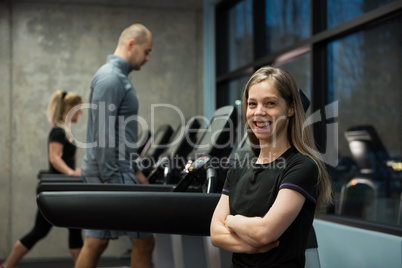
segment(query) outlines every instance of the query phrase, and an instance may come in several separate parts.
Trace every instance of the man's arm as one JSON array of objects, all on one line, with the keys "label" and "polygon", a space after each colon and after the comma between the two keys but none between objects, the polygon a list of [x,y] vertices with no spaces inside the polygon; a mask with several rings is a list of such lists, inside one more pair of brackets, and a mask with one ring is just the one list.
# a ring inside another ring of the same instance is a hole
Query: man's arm
[{"label": "man's arm", "polygon": [[117,156],[116,131],[115,127],[117,122],[118,110],[124,90],[119,79],[111,75],[102,77],[101,81],[97,82],[93,91],[92,104],[97,105],[97,109],[92,111],[93,120],[93,124],[92,128],[94,136],[94,141],[96,141],[97,145],[94,149],[95,156],[97,160],[102,179],[107,180],[120,180],[120,172],[117,163]]},{"label": "man's arm", "polygon": [[142,172],[142,171],[138,169],[138,170],[135,171],[135,176],[140,184],[149,184],[149,181],[148,180]]}]

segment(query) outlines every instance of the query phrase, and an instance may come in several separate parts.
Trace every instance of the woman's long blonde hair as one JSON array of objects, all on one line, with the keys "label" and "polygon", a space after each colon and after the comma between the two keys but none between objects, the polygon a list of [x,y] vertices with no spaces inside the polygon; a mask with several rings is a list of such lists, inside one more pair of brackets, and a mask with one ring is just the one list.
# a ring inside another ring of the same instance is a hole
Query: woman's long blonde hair
[{"label": "woman's long blonde hair", "polygon": [[[326,208],[332,203],[330,178],[325,165],[323,161],[315,156],[312,151],[317,152],[311,129],[310,127],[304,127],[303,125],[306,119],[305,113],[302,105],[301,100],[296,83],[292,76],[285,70],[274,67],[269,66],[261,68],[254,73],[246,85],[243,96],[243,114],[245,119],[246,117],[249,93],[250,87],[261,82],[268,80],[273,84],[278,91],[281,97],[286,101],[287,107],[294,107],[294,116],[289,118],[289,125],[287,133],[288,139],[291,145],[295,147],[299,152],[312,158],[318,167],[318,180],[317,185],[319,192],[316,208],[316,214],[325,212]],[[254,155],[258,156],[260,151],[259,145],[259,141],[251,129],[248,123],[246,121],[246,127],[251,148]]]},{"label": "woman's long blonde hair", "polygon": [[83,103],[83,98],[76,94],[77,93],[67,92],[62,90],[58,90],[54,93],[53,93],[50,99],[47,111],[47,117],[50,124],[54,127],[58,127],[65,128],[65,124],[63,116],[65,112],[67,107],[71,108],[75,106]]}]

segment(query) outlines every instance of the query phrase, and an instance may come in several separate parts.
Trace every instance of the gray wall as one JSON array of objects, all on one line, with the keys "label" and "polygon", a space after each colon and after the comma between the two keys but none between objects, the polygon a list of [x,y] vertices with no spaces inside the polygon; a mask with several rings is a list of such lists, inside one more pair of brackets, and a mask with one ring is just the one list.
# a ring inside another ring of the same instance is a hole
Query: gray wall
[{"label": "gray wall", "polygon": [[[113,53],[117,39],[122,29],[131,24],[138,22],[144,24],[154,33],[154,44],[151,61],[139,71],[130,75],[140,101],[139,115],[148,123],[156,127],[167,122],[176,128],[180,119],[178,112],[171,108],[158,108],[151,119],[151,105],[167,103],[176,107],[185,117],[202,114],[202,0],[192,1],[185,0],[167,1],[162,0],[144,1],[108,1],[104,0],[68,1],[53,0],[41,1],[0,1],[0,115],[0,215],[0,259],[4,259],[10,251],[14,243],[32,227],[36,210],[35,196],[36,176],[39,170],[47,168],[47,137],[50,127],[46,120],[45,112],[50,95],[58,88],[79,93],[86,99],[90,82],[94,73],[105,61],[107,54]],[[39,258],[68,257],[67,229],[54,228],[47,237],[30,252],[27,258]],[[104,256],[119,256],[126,248],[126,241],[122,238],[116,241],[112,241]],[[84,141],[86,125],[85,113],[82,120],[73,127],[73,132],[78,141]],[[84,149],[79,149],[78,164],[82,159]]]}]

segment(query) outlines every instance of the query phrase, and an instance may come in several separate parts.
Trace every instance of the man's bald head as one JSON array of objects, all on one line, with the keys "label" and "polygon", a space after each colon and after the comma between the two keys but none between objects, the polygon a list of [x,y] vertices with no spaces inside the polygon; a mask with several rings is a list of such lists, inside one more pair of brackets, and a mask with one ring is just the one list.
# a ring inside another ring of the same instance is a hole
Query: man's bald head
[{"label": "man's bald head", "polygon": [[150,54],[152,50],[153,40],[151,32],[144,26],[140,24],[132,24],[132,25],[123,30],[120,36],[114,55],[119,56],[127,61],[134,70],[140,70],[142,66],[150,60]]},{"label": "man's bald head", "polygon": [[125,45],[130,39],[134,39],[138,45],[145,43],[148,40],[151,35],[151,33],[144,25],[140,24],[134,24],[130,26],[123,30],[118,41],[118,46]]}]

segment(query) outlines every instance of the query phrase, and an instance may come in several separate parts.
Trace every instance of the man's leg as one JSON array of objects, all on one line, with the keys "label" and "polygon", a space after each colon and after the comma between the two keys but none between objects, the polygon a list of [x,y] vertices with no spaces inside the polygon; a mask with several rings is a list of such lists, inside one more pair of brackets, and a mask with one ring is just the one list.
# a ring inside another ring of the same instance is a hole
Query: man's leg
[{"label": "man's leg", "polygon": [[155,243],[155,239],[152,235],[151,237],[141,238],[131,238],[132,245],[131,262],[131,268],[151,268],[152,266],[152,254],[154,247]]},{"label": "man's leg", "polygon": [[75,265],[75,268],[96,268],[96,266],[102,254],[107,247],[109,240],[107,239],[103,239],[90,237],[86,237],[84,243],[83,248],[82,248]]}]

